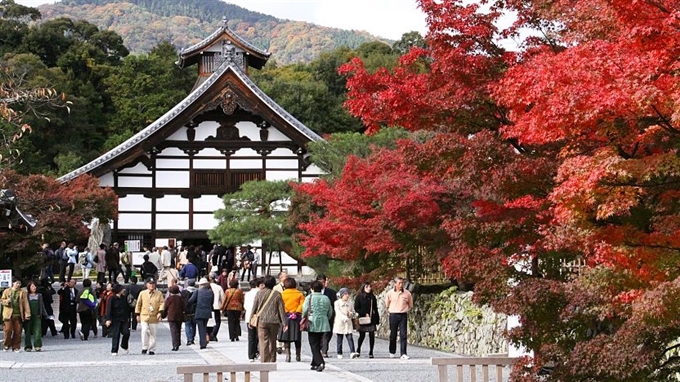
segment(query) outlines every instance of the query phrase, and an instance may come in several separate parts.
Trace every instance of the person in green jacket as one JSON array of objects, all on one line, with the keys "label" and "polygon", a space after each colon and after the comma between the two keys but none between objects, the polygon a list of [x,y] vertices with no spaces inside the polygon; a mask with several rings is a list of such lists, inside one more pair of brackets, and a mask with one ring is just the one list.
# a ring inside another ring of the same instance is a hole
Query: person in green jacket
[{"label": "person in green jacket", "polygon": [[43,301],[42,293],[38,293],[37,285],[32,281],[28,283],[27,288],[28,292],[27,297],[30,309],[30,319],[24,321],[24,329],[25,333],[24,340],[25,351],[42,351],[42,320],[47,317]]},{"label": "person in green jacket", "polygon": [[311,285],[312,293],[306,297],[303,306],[303,317],[307,317],[309,322],[308,335],[309,342],[312,353],[311,369],[320,372],[325,369],[325,362],[321,353],[321,346],[324,333],[331,330],[329,321],[333,313],[330,301],[328,297],[321,293],[324,286],[320,281],[314,281]]}]

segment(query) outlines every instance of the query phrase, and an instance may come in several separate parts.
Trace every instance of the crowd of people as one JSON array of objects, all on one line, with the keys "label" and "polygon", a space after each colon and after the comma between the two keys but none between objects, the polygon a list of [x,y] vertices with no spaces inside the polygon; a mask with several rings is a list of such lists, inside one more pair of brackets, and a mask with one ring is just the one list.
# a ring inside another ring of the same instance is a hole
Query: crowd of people
[{"label": "crowd of people", "polygon": [[[52,304],[54,293],[59,297],[59,319],[64,339],[90,340],[90,332],[96,338],[100,327],[102,336],[111,338],[111,356],[129,352],[130,333],[140,327],[142,354],[155,355],[157,350],[157,327],[163,319],[167,320],[171,335],[171,351],[178,351],[181,345],[181,332],[183,324],[187,347],[198,343],[200,349],[205,349],[210,341],[218,341],[222,317],[226,317],[229,341],[239,341],[242,336],[241,321],[247,322],[247,349],[249,361],[276,362],[277,354],[285,354],[285,362],[301,361],[302,332],[307,331],[312,355],[311,370],[324,371],[330,343],[335,333],[337,358],[344,358],[343,344],[347,342],[348,358],[360,358],[364,341],[368,336],[368,358],[374,358],[375,332],[380,321],[377,300],[370,283],[363,283],[352,301],[348,288],[342,288],[337,292],[330,288],[325,275],[319,275],[311,284],[311,289],[306,296],[298,287],[298,282],[284,271],[279,274],[278,281],[272,276],[256,277],[252,261],[249,276],[250,291],[243,293],[239,281],[244,280],[246,268],[241,269],[229,263],[235,260],[233,248],[212,250],[213,264],[204,268],[200,261],[200,252],[193,251],[197,256],[179,255],[175,266],[167,247],[158,252],[158,259],[150,253],[145,254],[140,272],[145,279],[144,285],[140,284],[134,271],[124,277],[123,283],[117,282],[132,258],[121,259],[117,243],[108,248],[103,245],[91,259],[97,264],[103,259],[104,268],[97,267],[97,283],[85,277],[79,290],[69,267],[78,251],[70,244],[63,243],[55,253],[66,252],[68,257],[58,276],[64,279],[59,290],[54,290],[47,271],[39,284],[30,281],[24,290],[19,280],[2,293],[1,301],[5,335],[2,350],[20,352],[22,331],[24,331],[24,351],[42,351],[42,336],[58,336]],[[397,336],[400,337],[400,357],[407,360],[407,314],[413,304],[410,292],[404,288],[403,279],[397,277],[393,288],[387,292],[385,304],[389,313],[390,336],[389,347],[390,357],[396,357]],[[168,268],[178,270],[175,277],[166,275],[168,290],[164,294],[155,287],[157,279]],[[109,282],[100,281],[99,273],[109,272]],[[353,331],[360,335],[355,347]],[[250,252],[250,248],[244,248],[243,254]]]}]

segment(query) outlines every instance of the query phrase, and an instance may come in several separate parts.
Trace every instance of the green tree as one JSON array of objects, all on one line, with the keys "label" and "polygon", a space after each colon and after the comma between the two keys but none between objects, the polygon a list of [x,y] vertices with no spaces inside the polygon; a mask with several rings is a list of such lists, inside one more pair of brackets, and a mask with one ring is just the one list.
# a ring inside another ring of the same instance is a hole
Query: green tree
[{"label": "green tree", "polygon": [[400,40],[396,41],[392,46],[393,51],[400,54],[404,54],[408,52],[412,47],[425,48],[427,47],[427,43],[420,33],[416,31],[412,31],[403,34]]},{"label": "green tree", "polygon": [[215,211],[215,217],[219,223],[214,229],[208,231],[208,235],[212,241],[228,245],[238,243],[246,243],[261,240],[266,251],[283,251],[291,256],[296,257],[292,236],[292,231],[287,222],[288,209],[292,193],[292,189],[288,181],[252,181],[244,183],[239,191],[224,196],[223,201],[226,208]]}]

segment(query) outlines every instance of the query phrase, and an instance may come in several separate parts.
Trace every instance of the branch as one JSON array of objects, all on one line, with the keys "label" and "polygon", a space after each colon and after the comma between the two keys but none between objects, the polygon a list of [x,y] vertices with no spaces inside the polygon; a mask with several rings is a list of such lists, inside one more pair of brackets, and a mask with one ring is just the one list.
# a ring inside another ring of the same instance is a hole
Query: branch
[{"label": "branch", "polygon": [[656,113],[661,120],[662,122],[660,125],[661,127],[670,132],[675,134],[679,134],[680,130],[679,130],[672,125],[670,121],[666,118],[666,116],[661,113],[654,105],[650,105],[650,106]]}]

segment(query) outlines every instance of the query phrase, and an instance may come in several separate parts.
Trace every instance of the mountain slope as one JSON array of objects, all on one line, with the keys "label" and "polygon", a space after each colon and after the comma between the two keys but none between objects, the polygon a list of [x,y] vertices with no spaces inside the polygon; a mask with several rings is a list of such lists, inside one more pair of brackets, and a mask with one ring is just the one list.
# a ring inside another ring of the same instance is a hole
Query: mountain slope
[{"label": "mountain slope", "polygon": [[276,61],[280,63],[308,62],[316,58],[320,52],[334,49],[341,46],[355,48],[363,43],[381,39],[365,32],[344,30],[324,27],[309,23],[279,19],[217,0],[64,0],[58,3],[39,7],[44,19],[63,17],[86,20],[102,28],[115,31],[123,37],[126,46],[134,53],[147,52],[161,41],[168,41],[180,49],[201,41],[217,28],[223,17],[227,18],[229,27],[238,34],[257,46],[269,50]]}]

